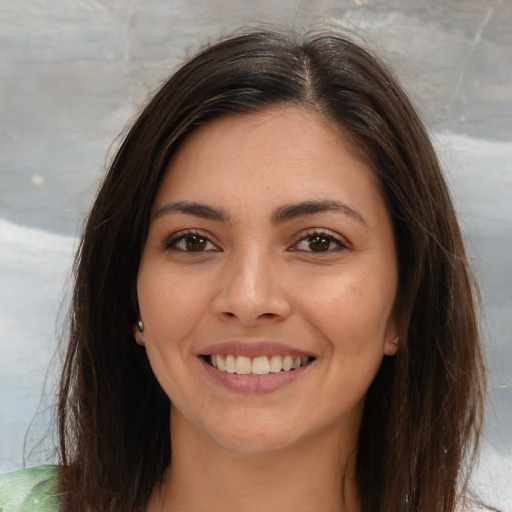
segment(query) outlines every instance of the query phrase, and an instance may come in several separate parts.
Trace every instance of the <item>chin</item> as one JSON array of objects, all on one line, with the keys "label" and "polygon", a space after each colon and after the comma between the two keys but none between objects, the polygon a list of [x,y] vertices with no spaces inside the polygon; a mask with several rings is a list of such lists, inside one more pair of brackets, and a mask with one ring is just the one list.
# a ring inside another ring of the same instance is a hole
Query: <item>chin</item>
[{"label": "chin", "polygon": [[283,436],[274,436],[261,432],[254,432],[235,437],[231,436],[217,440],[218,445],[225,450],[243,455],[254,455],[274,453],[282,451],[290,447],[294,444],[289,437],[285,439]]},{"label": "chin", "polygon": [[[296,443],[299,436],[296,428],[292,425],[272,424],[268,421],[253,421],[249,422],[246,420],[237,425],[235,422],[226,422],[221,430],[216,432],[210,432],[216,444],[226,450],[242,454],[253,454],[275,452],[283,450],[291,446]],[[225,429],[227,423],[232,427],[238,425],[234,428]]]}]

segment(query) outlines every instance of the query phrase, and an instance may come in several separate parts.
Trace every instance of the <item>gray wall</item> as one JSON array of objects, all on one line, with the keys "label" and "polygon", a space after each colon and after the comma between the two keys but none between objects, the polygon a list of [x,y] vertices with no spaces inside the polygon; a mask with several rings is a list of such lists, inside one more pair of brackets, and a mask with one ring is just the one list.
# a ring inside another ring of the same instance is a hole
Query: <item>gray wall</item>
[{"label": "gray wall", "polygon": [[[143,102],[184,56],[189,55],[199,44],[244,25],[276,23],[300,27],[329,23],[354,30],[391,63],[413,96],[433,134],[452,186],[476,270],[482,281],[487,320],[485,335],[493,377],[491,388],[495,413],[490,413],[481,466],[475,478],[480,490],[507,510],[512,510],[512,346],[508,327],[512,309],[512,0],[449,0],[445,1],[349,0],[250,0],[49,1],[0,1],[0,471],[22,467],[22,442],[29,423],[35,417],[28,439],[30,444],[48,426],[49,409],[35,416],[46,370],[56,345],[56,330],[62,319],[61,309],[75,239],[119,134]],[[30,461],[43,460],[47,453],[41,450]]]}]

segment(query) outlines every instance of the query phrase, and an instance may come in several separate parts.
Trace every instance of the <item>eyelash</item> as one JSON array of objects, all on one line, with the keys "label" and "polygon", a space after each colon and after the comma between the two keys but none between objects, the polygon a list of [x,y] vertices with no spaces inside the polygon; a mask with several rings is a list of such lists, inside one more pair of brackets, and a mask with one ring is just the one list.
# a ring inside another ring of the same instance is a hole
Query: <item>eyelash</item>
[{"label": "eyelash", "polygon": [[[349,245],[340,237],[325,230],[310,229],[305,234],[301,233],[289,250],[314,253],[319,254],[328,254],[349,248]],[[213,244],[209,238],[198,231],[194,230],[185,230],[177,233],[171,236],[164,244],[164,250],[174,250],[189,253],[195,252],[200,253],[211,251],[221,251],[215,244]],[[311,243],[314,237],[324,240],[328,244],[326,250],[315,251],[314,249],[308,250],[297,248],[302,242],[308,243],[307,240]],[[203,247],[199,246],[197,250],[188,250],[186,247],[182,248],[178,248],[178,244],[194,237],[196,237],[205,244]],[[330,248],[331,243],[335,243],[336,247]],[[205,249],[210,244],[215,248]]]},{"label": "eyelash", "polygon": [[[318,254],[331,254],[335,252],[350,248],[346,241],[339,236],[325,230],[311,229],[306,232],[306,234],[301,234],[290,250],[293,251],[300,251]],[[302,242],[308,243],[307,240],[311,240],[316,237],[317,237],[327,241],[328,247],[333,243],[337,246],[333,248],[328,248],[324,251],[305,250],[296,248]]]},{"label": "eyelash", "polygon": [[[183,252],[188,253],[198,252],[199,253],[210,251],[219,251],[219,249],[213,244],[209,238],[198,231],[192,230],[185,230],[172,235],[169,239],[165,241],[164,246],[164,250],[174,250]],[[188,250],[184,248],[178,248],[177,245],[181,242],[185,242],[187,238],[190,239],[194,237],[203,240],[206,245],[210,244],[216,249],[201,249],[196,251],[192,250]]]}]

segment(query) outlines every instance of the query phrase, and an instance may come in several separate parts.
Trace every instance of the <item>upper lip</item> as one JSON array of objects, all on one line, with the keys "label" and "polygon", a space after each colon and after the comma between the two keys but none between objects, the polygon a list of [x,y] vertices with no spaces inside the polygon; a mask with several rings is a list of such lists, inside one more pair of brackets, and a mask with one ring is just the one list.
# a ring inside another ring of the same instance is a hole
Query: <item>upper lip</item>
[{"label": "upper lip", "polygon": [[245,341],[235,340],[233,341],[228,341],[208,346],[198,352],[198,355],[204,356],[213,355],[230,355],[237,356],[239,355],[253,358],[261,356],[278,355],[285,356],[290,355],[295,357],[299,356],[304,357],[315,357],[312,353],[283,343],[271,341]]}]

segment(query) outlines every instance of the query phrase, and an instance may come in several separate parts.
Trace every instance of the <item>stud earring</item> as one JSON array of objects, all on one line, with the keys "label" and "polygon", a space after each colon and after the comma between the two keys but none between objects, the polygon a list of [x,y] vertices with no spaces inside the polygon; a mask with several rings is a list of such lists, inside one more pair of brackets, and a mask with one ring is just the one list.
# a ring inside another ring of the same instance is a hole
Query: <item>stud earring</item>
[{"label": "stud earring", "polygon": [[140,319],[137,323],[137,327],[140,333],[143,334],[144,334],[144,325],[142,321]]},{"label": "stud earring", "polygon": [[393,344],[398,345],[399,339],[398,335],[397,337],[395,337],[392,341]]}]

